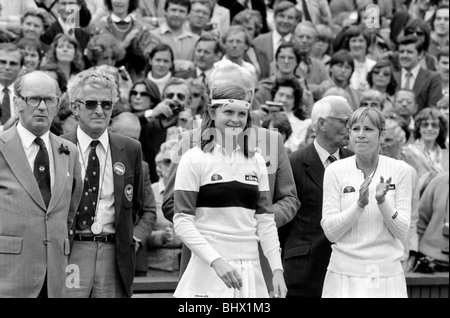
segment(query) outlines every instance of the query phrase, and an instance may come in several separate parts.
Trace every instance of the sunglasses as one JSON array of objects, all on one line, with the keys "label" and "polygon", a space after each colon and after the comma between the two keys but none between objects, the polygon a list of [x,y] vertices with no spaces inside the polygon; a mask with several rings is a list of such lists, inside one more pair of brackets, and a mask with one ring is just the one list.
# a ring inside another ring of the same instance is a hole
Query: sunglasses
[{"label": "sunglasses", "polygon": [[430,122],[422,121],[420,125],[421,128],[428,128],[430,125],[432,129],[438,129],[439,127],[439,123],[435,122]]},{"label": "sunglasses", "polygon": [[172,99],[173,99],[176,94],[177,98],[181,101],[184,101],[186,99],[186,95],[181,93],[168,93],[164,95],[167,97],[165,98]]},{"label": "sunglasses", "polygon": [[96,110],[99,105],[101,106],[103,110],[109,110],[112,108],[113,104],[113,102],[111,101],[106,101],[88,100],[85,101],[77,100],[77,102],[84,104],[87,109],[92,110]]},{"label": "sunglasses", "polygon": [[131,96],[135,96],[139,95],[143,97],[150,97],[150,94],[144,91],[143,92],[139,92],[135,90],[131,90],[130,93]]},{"label": "sunglasses", "polygon": [[192,97],[195,98],[199,98],[201,95],[201,93],[192,93]]},{"label": "sunglasses", "polygon": [[389,72],[373,71],[373,74],[377,75],[381,75],[386,77],[390,77],[392,74]]},{"label": "sunglasses", "polygon": [[424,36],[425,34],[425,33],[421,31],[411,30],[405,30],[405,35],[417,34],[415,35],[420,36]]}]

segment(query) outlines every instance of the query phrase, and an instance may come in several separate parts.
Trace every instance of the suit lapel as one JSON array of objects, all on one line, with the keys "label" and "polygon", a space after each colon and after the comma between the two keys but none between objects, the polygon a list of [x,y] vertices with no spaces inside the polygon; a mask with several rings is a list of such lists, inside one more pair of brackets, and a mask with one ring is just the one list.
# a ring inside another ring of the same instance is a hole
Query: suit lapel
[{"label": "suit lapel", "polygon": [[422,90],[424,85],[427,83],[427,78],[429,74],[426,73],[421,67],[420,69],[416,79],[413,87],[413,91],[416,92],[417,97]]},{"label": "suit lapel", "polygon": [[111,153],[113,173],[114,185],[114,198],[115,214],[115,218],[116,226],[118,221],[121,210],[123,197],[124,183],[124,175],[119,175],[114,172],[114,165],[119,162],[125,165],[126,168],[125,159],[126,159],[124,153],[123,154],[124,146],[111,134],[109,134],[109,140]]},{"label": "suit lapel", "polygon": [[60,145],[50,132],[50,142],[52,147],[54,167],[55,169],[55,176],[54,185],[52,191],[51,199],[49,203],[48,211],[52,211],[52,210],[56,205],[64,191],[65,187],[65,184],[67,180],[68,168],[69,156],[65,154],[61,154],[58,149]]},{"label": "suit lapel", "polygon": [[306,167],[305,171],[311,178],[316,185],[323,191],[323,181],[324,173],[325,169],[315,148],[313,143],[311,143],[306,150],[304,161],[303,161]]},{"label": "suit lapel", "polygon": [[12,172],[16,177],[22,186],[29,194],[39,207],[40,206],[45,212],[47,209],[43,199],[38,185],[30,166],[23,148],[21,140],[17,132],[16,126],[14,126],[3,134],[3,140],[5,140],[5,144],[0,149],[6,161],[10,167]]}]

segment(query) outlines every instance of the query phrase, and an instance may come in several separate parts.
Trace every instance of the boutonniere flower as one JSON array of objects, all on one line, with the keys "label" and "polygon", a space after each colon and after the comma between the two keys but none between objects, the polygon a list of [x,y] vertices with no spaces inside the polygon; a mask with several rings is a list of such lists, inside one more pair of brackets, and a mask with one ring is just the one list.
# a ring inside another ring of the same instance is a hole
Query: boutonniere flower
[{"label": "boutonniere flower", "polygon": [[59,148],[59,152],[60,154],[65,153],[63,154],[69,155],[70,153],[69,148],[68,150],[68,146],[66,146],[62,144],[61,144]]}]

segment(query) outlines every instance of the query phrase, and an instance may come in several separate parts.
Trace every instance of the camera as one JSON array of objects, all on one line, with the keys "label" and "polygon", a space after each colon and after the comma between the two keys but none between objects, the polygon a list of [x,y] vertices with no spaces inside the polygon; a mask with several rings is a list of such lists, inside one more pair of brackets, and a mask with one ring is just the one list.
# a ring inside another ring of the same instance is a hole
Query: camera
[{"label": "camera", "polygon": [[185,110],[184,106],[179,103],[175,101],[169,101],[168,103],[172,111],[174,116],[179,114],[181,112]]},{"label": "camera", "polygon": [[267,101],[263,104],[261,105],[261,109],[267,114],[279,112],[284,110],[284,104],[279,102]]}]

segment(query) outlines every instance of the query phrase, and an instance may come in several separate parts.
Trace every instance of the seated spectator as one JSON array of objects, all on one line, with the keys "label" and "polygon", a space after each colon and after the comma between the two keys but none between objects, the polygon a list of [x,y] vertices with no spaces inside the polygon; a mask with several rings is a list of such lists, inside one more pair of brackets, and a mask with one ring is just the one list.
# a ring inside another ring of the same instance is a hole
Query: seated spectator
[{"label": "seated spectator", "polygon": [[202,120],[203,115],[206,110],[207,106],[210,101],[207,91],[207,89],[201,79],[197,78],[198,79],[190,79],[187,81],[190,86],[191,96],[191,101],[187,104],[187,108],[191,110],[192,115],[193,119],[192,128],[200,128]]},{"label": "seated spectator", "polygon": [[73,38],[63,33],[61,33],[56,36],[51,44],[49,51],[47,51],[46,56],[43,63],[46,64],[48,63],[57,65],[64,73],[67,79],[70,80],[71,77],[84,70],[84,63],[82,57],[82,52],[77,41]]},{"label": "seated spectator", "polygon": [[[270,129],[278,131],[281,135],[284,143],[288,140],[292,134],[293,130],[286,113],[282,111],[277,112],[272,112],[267,115],[264,119],[261,126],[264,128]],[[289,147],[285,147],[287,154],[291,153],[293,151]]]},{"label": "seated spectator", "polygon": [[319,96],[323,97],[323,93],[330,88],[335,86],[344,89],[348,95],[348,101],[353,110],[355,110],[359,107],[360,93],[352,88],[350,85],[350,79],[353,73],[354,69],[354,60],[351,54],[346,50],[341,50],[335,53],[334,53],[329,62],[330,79],[323,82],[319,85],[317,91]]},{"label": "seated spectator", "polygon": [[384,108],[385,98],[383,94],[376,90],[370,89],[369,89],[362,92],[360,102],[360,107],[373,107],[378,108],[382,112]]},{"label": "seated spectator", "polygon": [[77,130],[78,124],[78,120],[73,113],[70,107],[69,99],[67,95],[65,95],[65,99],[61,101],[60,107],[52,122],[51,126],[50,131],[59,136],[60,135],[72,132]]},{"label": "seated spectator", "polygon": [[419,253],[416,268],[417,272],[431,273],[436,271],[439,272],[449,272],[449,171],[440,173],[432,180],[425,190],[420,200],[419,209],[418,233],[419,237]]},{"label": "seated spectator", "polygon": [[270,63],[265,53],[258,48],[254,46],[253,39],[257,37],[261,33],[262,25],[262,18],[259,11],[246,9],[238,13],[233,19],[230,25],[240,25],[244,27],[247,31],[248,35],[250,38],[250,44],[245,54],[244,59],[245,61],[249,62],[255,66],[256,72],[259,80],[266,78],[270,75]]},{"label": "seated spectator", "polygon": [[166,85],[172,77],[175,71],[174,68],[174,56],[173,52],[171,48],[168,44],[162,43],[154,47],[148,56],[147,61],[146,69],[144,71],[146,77],[150,80],[157,85],[161,96]]},{"label": "seated spectator", "polygon": [[420,192],[422,194],[424,190],[432,179],[441,172],[449,170],[449,151],[445,143],[447,135],[447,121],[436,108],[425,108],[414,117],[414,132],[415,142],[406,146],[403,150],[405,161],[414,167],[418,173]]},{"label": "seated spectator", "polygon": [[449,4],[440,4],[437,8],[430,22],[431,29],[430,40],[430,45],[428,51],[431,55],[437,57],[438,51],[445,46],[449,46]]},{"label": "seated spectator", "polygon": [[101,33],[93,36],[89,41],[87,45],[85,53],[92,67],[93,66],[99,66],[105,64],[115,66],[117,62],[122,61],[125,56],[125,51],[118,40],[112,35],[108,33]]},{"label": "seated spectator", "polygon": [[384,95],[385,99],[384,108],[388,109],[392,109],[393,105],[394,95],[396,91],[397,87],[397,83],[393,75],[394,71],[393,67],[390,61],[386,59],[378,60],[367,76],[367,81],[370,88],[378,91]]},{"label": "seated spectator", "polygon": [[42,42],[44,52],[48,50],[49,46],[41,41],[41,37],[45,32],[48,28],[50,23],[49,21],[50,19],[47,12],[43,9],[39,8],[29,8],[24,13],[21,18],[21,35],[16,39],[16,43],[20,40],[24,38],[40,41]]},{"label": "seated spectator", "polygon": [[438,69],[437,72],[440,76],[442,81],[442,94],[445,96],[449,96],[450,92],[449,85],[449,46],[446,46],[441,48],[437,54],[438,65]]},{"label": "seated spectator", "polygon": [[155,196],[157,218],[155,228],[147,242],[148,262],[148,268],[170,271],[174,271],[179,270],[179,266],[181,249],[181,240],[175,233],[173,227],[173,223],[166,219],[161,209],[169,168],[171,161],[171,153],[177,144],[177,140],[171,140],[161,144],[161,149],[156,156],[155,159],[159,181],[152,184],[152,190]]},{"label": "seated spectator", "polygon": [[[76,6],[80,9],[85,6],[83,1],[79,0],[57,0],[57,5],[56,5],[58,12],[57,20],[50,24],[45,33],[41,36],[41,40],[47,45],[51,45],[59,34],[63,34],[77,41],[81,52],[85,52],[84,51],[91,35],[80,26],[86,26],[90,20],[90,14],[88,10],[85,13],[89,15],[89,19],[85,25],[82,25],[81,18],[78,22],[73,16],[73,11],[72,6]],[[76,25],[79,21],[80,25]],[[82,15],[77,15],[78,17]]]},{"label": "seated spectator", "polygon": [[367,75],[376,63],[376,61],[368,57],[368,50],[370,43],[369,33],[364,30],[361,26],[356,25],[348,27],[344,33],[342,41],[342,49],[348,50],[354,59],[354,70],[351,77],[350,82],[351,87],[357,91],[362,92],[368,88]]},{"label": "seated spectator", "polygon": [[189,13],[188,18],[183,27],[188,31],[199,36],[208,33],[215,35],[219,37],[220,35],[213,25],[210,20],[212,16],[212,8],[211,4],[207,1],[197,0],[191,0],[191,9]]},{"label": "seated spectator", "polygon": [[415,99],[415,95],[413,91],[409,90],[401,89],[396,92],[394,96],[394,100],[392,112],[386,111],[385,114],[386,117],[390,117],[398,121],[405,133],[407,143],[410,143],[414,141],[413,130],[414,132],[414,116],[417,112],[418,107]]},{"label": "seated spectator", "polygon": [[297,150],[300,143],[304,140],[307,130],[312,120],[305,115],[304,106],[302,103],[302,90],[298,82],[295,78],[288,79],[280,79],[275,82],[275,86],[272,90],[273,102],[284,103],[284,110],[286,113],[292,128],[292,135],[285,141],[285,145],[291,152]]},{"label": "seated spectator", "polygon": [[144,78],[138,80],[134,82],[129,92],[129,99],[130,111],[138,117],[142,127],[148,122],[150,110],[160,103],[161,99],[158,87],[151,80]]},{"label": "seated spectator", "polygon": [[[237,14],[251,6],[252,9],[258,11],[262,17],[263,25],[261,33],[265,33],[269,32],[267,21],[267,12],[266,5],[264,0],[250,0],[251,4],[247,5],[241,0],[218,0],[218,4],[230,10],[230,21],[232,21]],[[281,2],[280,0],[276,2]]]},{"label": "seated spectator", "polygon": [[317,31],[317,35],[316,40],[313,44],[312,48],[311,55],[318,59],[324,64],[326,65],[330,59],[332,54],[332,42],[333,36],[332,29],[328,25],[320,24],[315,26]]},{"label": "seated spectator", "polygon": [[17,41],[17,46],[21,49],[23,57],[23,65],[28,71],[36,70],[41,63],[45,54],[42,42],[36,39],[27,38],[23,38]]}]

